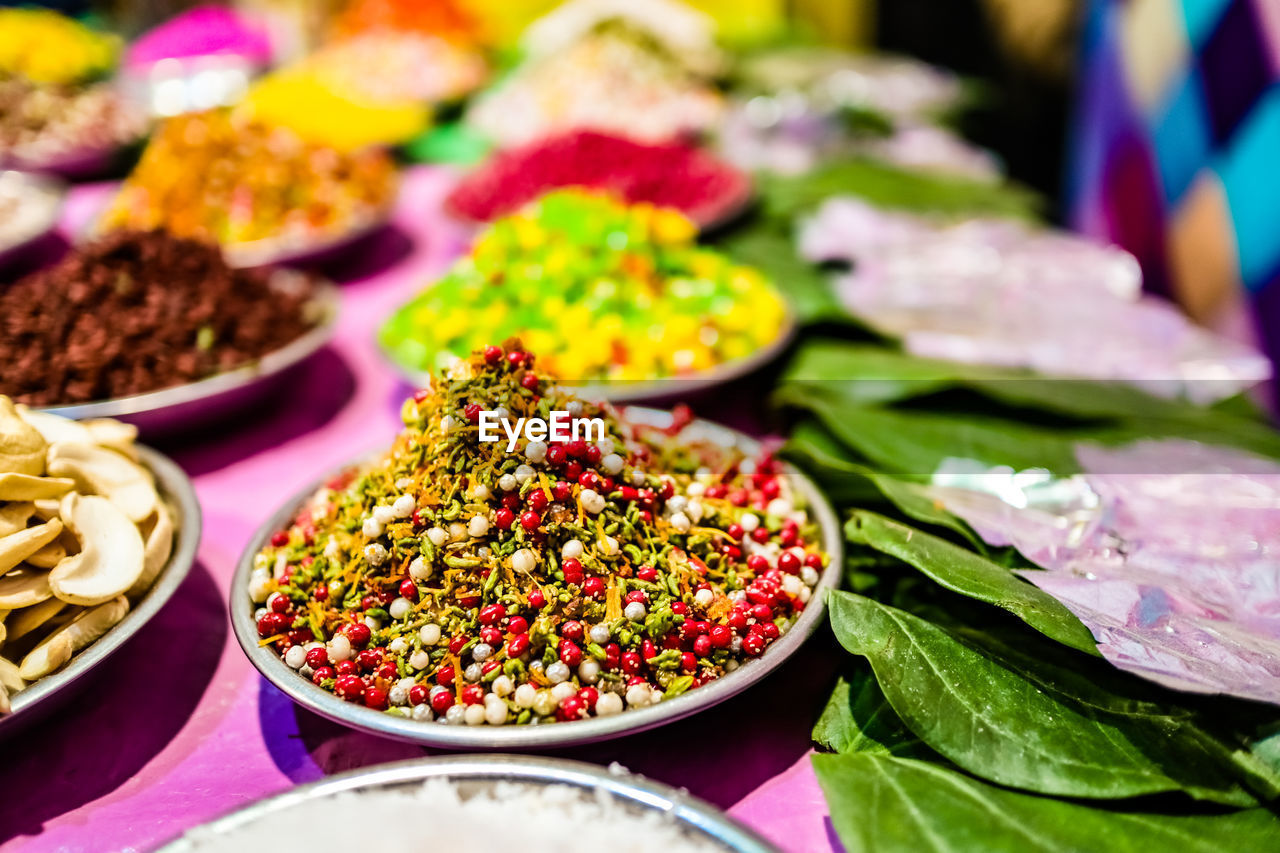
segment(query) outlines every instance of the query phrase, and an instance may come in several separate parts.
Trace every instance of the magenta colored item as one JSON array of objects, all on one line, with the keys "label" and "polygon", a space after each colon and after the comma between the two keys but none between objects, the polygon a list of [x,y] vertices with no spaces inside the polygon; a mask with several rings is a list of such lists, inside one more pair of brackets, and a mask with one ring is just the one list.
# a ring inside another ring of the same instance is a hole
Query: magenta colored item
[{"label": "magenta colored item", "polygon": [[225,6],[211,4],[194,8],[150,30],[137,39],[127,50],[126,65],[132,68],[151,65],[165,59],[179,59],[211,55],[225,55],[240,56],[258,65],[267,65],[273,52],[265,29],[256,26],[235,11]]},{"label": "magenta colored item", "polygon": [[[416,167],[406,172],[391,227],[372,240],[357,267],[329,270],[344,284],[335,341],[300,368],[294,387],[232,426],[170,440],[162,446],[193,478],[206,524],[195,568],[167,606],[126,646],[100,667],[84,692],[17,739],[0,743],[0,851],[55,851],[148,850],[196,825],[289,787],[353,768],[428,755],[431,751],[343,728],[299,708],[253,669],[229,631],[227,601],[236,560],[261,521],[316,476],[363,451],[388,444],[397,432],[399,403],[408,392],[377,351],[374,334],[384,317],[462,254],[468,229],[442,214],[442,201],[453,185],[451,173],[437,167]],[[828,699],[843,654],[824,630],[795,659],[761,684],[716,708],[653,732],[556,754],[605,765],[614,760],[665,784],[686,787],[791,852],[829,850],[826,806],[809,765],[810,729]],[[74,187],[62,217],[61,234],[70,241],[103,208],[115,186],[97,184]],[[723,420],[732,418],[731,400],[719,399],[695,410]]]}]

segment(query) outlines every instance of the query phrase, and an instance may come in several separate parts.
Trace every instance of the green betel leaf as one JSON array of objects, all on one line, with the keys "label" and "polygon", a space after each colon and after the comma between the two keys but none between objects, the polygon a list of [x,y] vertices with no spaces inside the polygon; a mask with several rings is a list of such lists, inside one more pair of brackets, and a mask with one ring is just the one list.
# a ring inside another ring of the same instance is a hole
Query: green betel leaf
[{"label": "green betel leaf", "polygon": [[868,658],[888,701],[904,724],[931,748],[965,770],[996,783],[1046,794],[1090,798],[1118,798],[1181,790],[1197,798],[1238,805],[1253,805],[1256,801],[1240,784],[1238,771],[1211,740],[1183,720],[1162,715],[1120,714],[1105,711],[1106,699],[1075,698],[1034,682],[1012,665],[911,614],[850,593],[836,592],[829,597],[832,628],[842,645],[851,652]]},{"label": "green betel leaf", "polygon": [[813,739],[822,749],[837,752],[855,752],[868,751],[882,754],[936,759],[935,754],[904,726],[889,705],[869,668],[865,664],[855,668],[847,679],[842,675],[812,733]]},{"label": "green betel leaf", "polygon": [[919,853],[923,851],[987,851],[991,853],[1037,851],[1107,851],[1111,853],[1145,853],[1154,849],[1183,853],[1219,853],[1223,850],[1254,851],[1276,849],[1280,842],[1280,820],[1266,809],[1254,808],[1219,814],[1171,814],[1106,809],[998,788],[936,764],[867,752],[814,756],[812,760],[817,777],[826,797],[834,828],[849,853],[864,851]]},{"label": "green betel leaf", "polygon": [[845,527],[846,540],[852,543],[864,545],[902,560],[949,590],[1007,610],[1041,633],[1071,648],[1093,655],[1099,655],[1092,633],[1061,602],[997,564],[965,548],[871,512],[855,510]]}]

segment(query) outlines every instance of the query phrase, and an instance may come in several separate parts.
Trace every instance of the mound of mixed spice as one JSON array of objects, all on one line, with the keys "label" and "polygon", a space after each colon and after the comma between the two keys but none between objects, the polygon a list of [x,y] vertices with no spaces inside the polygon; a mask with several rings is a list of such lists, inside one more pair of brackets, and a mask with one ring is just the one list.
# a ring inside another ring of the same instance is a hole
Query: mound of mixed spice
[{"label": "mound of mixed spice", "polygon": [[628,205],[607,196],[575,188],[551,192],[516,214],[498,220],[478,237],[468,256],[457,262],[442,278],[394,313],[380,330],[380,343],[397,363],[413,371],[435,370],[493,340],[518,335],[542,358],[544,367],[565,381],[597,380],[641,381],[688,376],[748,357],[780,339],[787,321],[787,308],[777,289],[760,272],[696,242],[697,227],[677,210],[643,203]]},{"label": "mound of mixed spice", "polygon": [[[417,720],[474,725],[566,721],[646,707],[715,680],[764,651],[788,629],[809,601],[827,559],[818,547],[818,531],[776,461],[683,436],[687,415],[665,430],[629,424],[610,411],[572,398],[534,371],[534,357],[512,340],[459,362],[403,406],[404,429],[386,456],[329,482],[257,556],[248,593],[257,604],[257,632],[301,676],[349,701]],[[524,434],[509,453],[506,435],[492,443],[481,441],[482,428],[494,417],[512,426],[531,416],[551,421],[555,412],[602,421],[603,438],[551,441]]]}]

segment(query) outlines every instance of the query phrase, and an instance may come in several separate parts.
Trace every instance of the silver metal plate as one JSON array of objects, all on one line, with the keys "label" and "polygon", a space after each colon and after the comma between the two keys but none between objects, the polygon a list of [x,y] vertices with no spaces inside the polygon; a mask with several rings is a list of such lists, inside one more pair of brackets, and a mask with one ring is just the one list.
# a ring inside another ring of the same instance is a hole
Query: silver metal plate
[{"label": "silver metal plate", "polygon": [[[416,787],[431,779],[447,779],[460,787],[463,796],[480,792],[501,781],[536,786],[565,785],[581,789],[586,794],[604,789],[621,805],[637,813],[664,812],[689,835],[727,851],[742,853],[777,853],[775,847],[753,831],[737,823],[712,806],[681,791],[634,775],[613,772],[594,765],[564,760],[503,755],[416,759],[353,771],[302,786],[261,801],[196,828],[160,849],[160,853],[188,853],[199,850],[199,839],[216,837],[236,831],[244,833],[259,819],[310,802],[353,791],[369,793]],[[572,839],[567,839],[566,849],[573,849]]]},{"label": "silver metal plate", "polygon": [[124,619],[91,645],[74,656],[67,665],[12,696],[12,713],[0,716],[0,739],[11,736],[24,726],[42,717],[56,708],[75,691],[83,686],[83,681],[90,671],[130,640],[169,600],[187,576],[194,563],[202,528],[201,512],[192,483],[183,471],[169,458],[145,446],[138,446],[141,460],[154,474],[159,493],[175,514],[176,539],[168,562],[150,589],[131,609]]},{"label": "silver metal plate", "polygon": [[[796,653],[825,618],[825,592],[839,585],[843,561],[843,538],[839,521],[829,502],[809,479],[791,466],[785,466],[789,482],[820,528],[822,546],[831,559],[806,608],[790,629],[761,655],[717,680],[659,704],[606,717],[538,725],[454,726],[406,719],[350,703],[318,687],[287,666],[274,650],[259,645],[248,586],[255,556],[275,531],[285,528],[315,491],[336,472],[330,472],[293,497],[258,529],[243,552],[231,583],[230,604],[232,628],[245,654],[264,677],[302,707],[341,724],[402,741],[457,750],[533,750],[597,742],[652,729],[712,707],[754,685]],[[686,427],[682,435],[752,453],[759,451],[759,442],[726,427],[699,420]],[[671,424],[671,413],[628,406],[624,414],[627,421],[661,428]],[[363,455],[336,470],[344,470],[369,456]]]}]

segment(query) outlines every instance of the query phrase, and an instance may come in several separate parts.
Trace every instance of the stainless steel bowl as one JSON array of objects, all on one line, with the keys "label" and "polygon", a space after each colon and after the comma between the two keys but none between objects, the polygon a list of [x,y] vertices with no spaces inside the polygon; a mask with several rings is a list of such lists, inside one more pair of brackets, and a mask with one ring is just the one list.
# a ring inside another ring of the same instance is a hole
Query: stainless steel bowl
[{"label": "stainless steel bowl", "polygon": [[[195,828],[161,848],[161,853],[188,853],[199,850],[199,839],[208,839],[250,828],[260,819],[312,801],[351,791],[370,792],[413,788],[431,779],[445,778],[460,786],[463,797],[484,791],[499,781],[534,786],[565,785],[582,790],[584,796],[603,790],[625,808],[636,813],[657,812],[667,814],[687,834],[725,850],[740,853],[776,853],[776,848],[755,832],[735,822],[714,807],[686,793],[636,775],[615,772],[581,762],[503,755],[416,759],[352,771],[289,790]],[[566,849],[573,849],[572,839],[567,840]]]},{"label": "stainless steel bowl", "polygon": [[192,483],[183,471],[169,458],[145,446],[138,446],[141,460],[154,474],[159,493],[175,513],[176,540],[169,561],[147,593],[134,605],[124,619],[91,645],[74,656],[66,666],[12,696],[11,713],[0,716],[0,739],[11,736],[24,726],[51,712],[83,686],[86,676],[99,664],[129,641],[168,601],[187,576],[194,562],[201,534],[201,512]]},{"label": "stainless steel bowl", "polygon": [[[796,653],[825,618],[825,592],[838,586],[842,570],[843,540],[839,520],[828,501],[810,480],[793,467],[787,466],[787,477],[821,529],[823,546],[831,560],[813,593],[812,600],[788,632],[770,646],[761,657],[749,660],[718,680],[652,706],[605,717],[541,725],[454,726],[402,718],[347,702],[311,683],[293,670],[271,649],[259,645],[254,618],[254,608],[247,591],[254,558],[275,531],[285,527],[332,472],[293,497],[258,529],[243,553],[231,583],[230,608],[234,633],[248,659],[269,681],[304,708],[343,725],[404,741],[456,750],[534,750],[596,742],[652,729],[718,704],[758,682]],[[740,433],[706,421],[695,421],[681,434],[751,453],[759,450],[758,442]],[[630,421],[663,428],[671,423],[671,413],[630,407],[625,414]]]},{"label": "stainless steel bowl", "polygon": [[[776,338],[747,357],[726,362],[708,370],[685,376],[648,380],[585,383],[580,385],[562,382],[583,398],[621,404],[675,400],[702,393],[753,374],[778,358],[792,342],[797,332],[797,325],[794,312],[788,305],[783,323]],[[425,386],[428,373],[409,368],[399,362],[379,339],[378,346],[384,356],[404,381],[416,388]]]},{"label": "stainless steel bowl", "polygon": [[339,296],[335,285],[325,282],[320,284],[312,305],[319,319],[314,327],[296,340],[248,365],[195,382],[131,396],[86,403],[43,407],[43,411],[75,419],[114,418],[135,424],[145,435],[159,435],[192,427],[200,423],[215,420],[261,399],[271,391],[286,372],[316,353],[333,337],[338,314]]},{"label": "stainless steel bowl", "polygon": [[27,221],[0,233],[0,262],[5,261],[24,248],[52,231],[56,228],[66,193],[65,186],[55,179],[41,175],[12,170],[0,170],[0,204],[13,198],[22,209],[18,216],[27,216]]}]

